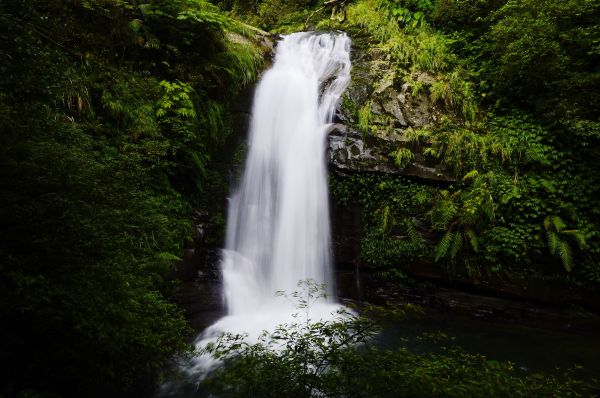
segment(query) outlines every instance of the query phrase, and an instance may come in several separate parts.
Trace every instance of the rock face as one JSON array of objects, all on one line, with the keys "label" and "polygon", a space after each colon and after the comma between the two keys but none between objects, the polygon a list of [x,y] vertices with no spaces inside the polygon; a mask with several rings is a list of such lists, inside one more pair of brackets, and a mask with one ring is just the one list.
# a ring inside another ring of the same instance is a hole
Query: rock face
[{"label": "rock face", "polygon": [[[329,132],[328,160],[331,166],[341,171],[372,172],[380,172],[407,176],[436,181],[452,181],[451,177],[442,165],[425,157],[421,147],[407,138],[407,130],[434,126],[441,119],[442,113],[425,92],[417,93],[410,84],[403,80],[409,80],[415,86],[432,82],[434,78],[424,73],[402,78],[397,77],[387,54],[379,49],[370,48],[359,41],[356,45],[357,49],[353,53],[352,80],[342,107],[337,116],[340,122],[332,126]],[[410,150],[413,160],[401,166],[396,163],[391,153],[402,148]],[[367,131],[359,132],[357,127],[359,123],[365,129],[365,123]]]},{"label": "rock face", "polygon": [[[401,134],[395,133],[378,136],[372,135],[365,137],[353,129],[341,124],[333,124],[328,136],[329,143],[328,154],[328,160],[331,166],[340,171],[361,172],[380,172],[407,176],[436,181],[452,181],[451,177],[441,165],[432,164],[427,161],[416,145],[410,145]],[[399,167],[389,153],[399,148],[408,148],[413,152],[414,160],[404,167]]]}]

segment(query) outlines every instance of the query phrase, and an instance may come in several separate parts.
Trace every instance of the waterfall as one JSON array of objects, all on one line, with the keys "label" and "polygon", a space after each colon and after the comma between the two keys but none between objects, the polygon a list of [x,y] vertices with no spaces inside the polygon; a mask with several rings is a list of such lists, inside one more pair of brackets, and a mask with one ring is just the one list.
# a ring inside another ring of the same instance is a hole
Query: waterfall
[{"label": "waterfall", "polygon": [[[286,36],[278,43],[273,67],[265,73],[257,87],[253,106],[249,140],[249,152],[239,187],[229,200],[226,246],[222,258],[223,291],[227,307],[227,315],[208,328],[197,340],[198,347],[224,332],[247,333],[250,340],[257,339],[260,333],[289,320],[295,308],[274,294],[279,290],[293,292],[300,280],[310,279],[326,284],[328,291],[332,290],[330,231],[327,182],[327,167],[325,158],[327,126],[331,122],[341,95],[350,81],[350,39],[343,33],[316,33],[302,32]],[[329,317],[338,306],[331,301],[322,303],[311,309],[311,318]],[[198,358],[197,367],[207,365]]]}]

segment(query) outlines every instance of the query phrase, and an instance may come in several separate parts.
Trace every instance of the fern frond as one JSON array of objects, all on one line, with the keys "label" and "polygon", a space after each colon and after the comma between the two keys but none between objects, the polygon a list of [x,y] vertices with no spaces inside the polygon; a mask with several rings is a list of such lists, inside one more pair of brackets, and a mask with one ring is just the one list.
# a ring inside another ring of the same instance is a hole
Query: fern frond
[{"label": "fern frond", "polygon": [[406,220],[405,224],[407,231],[407,235],[408,235],[411,242],[418,243],[422,243],[422,239],[421,235],[417,232],[414,222],[410,220]]},{"label": "fern frond", "polygon": [[478,238],[476,234],[472,229],[469,228],[465,230],[465,234],[468,239],[469,242],[474,251],[477,252],[479,251],[479,242]]},{"label": "fern frond", "polygon": [[441,155],[440,154],[435,148],[431,147],[428,147],[423,150],[423,154],[429,156],[436,158],[437,158]]},{"label": "fern frond", "polygon": [[560,240],[557,234],[553,231],[547,231],[548,246],[551,254],[556,256],[560,242]]},{"label": "fern frond", "polygon": [[450,258],[455,259],[458,253],[462,247],[463,241],[463,237],[461,233],[459,232],[455,232],[452,241],[450,251]]},{"label": "fern frond", "polygon": [[495,207],[493,202],[493,198],[490,195],[485,202],[481,205],[480,209],[490,222],[495,220]]},{"label": "fern frond", "polygon": [[463,177],[463,181],[471,180],[475,179],[478,175],[478,171],[475,169],[474,169],[469,172]]},{"label": "fern frond", "polygon": [[459,217],[460,224],[464,226],[472,225],[476,223],[479,217],[477,213],[477,209],[475,208],[464,208],[461,213]]},{"label": "fern frond", "polygon": [[577,243],[579,249],[583,249],[587,247],[586,241],[585,234],[583,233],[579,230],[565,230],[561,231],[562,236],[563,235],[567,235],[573,237]]},{"label": "fern frond", "polygon": [[[417,129],[410,127],[403,131],[405,139],[409,142],[424,143],[430,138],[431,134],[429,130],[422,128]],[[413,91],[413,97],[418,94]]]},{"label": "fern frond", "polygon": [[566,225],[562,219],[558,216],[552,216],[551,218],[552,224],[554,227],[556,232],[561,232],[565,227],[566,229]]},{"label": "fern frond", "polygon": [[358,127],[359,131],[363,134],[363,137],[370,132],[370,124],[372,115],[371,110],[372,105],[371,101],[367,101],[358,111]]},{"label": "fern frond", "polygon": [[439,224],[445,227],[452,221],[457,214],[458,210],[456,205],[452,199],[446,199],[439,201],[433,214],[434,218],[434,223]]},{"label": "fern frond", "polygon": [[168,262],[175,261],[181,261],[181,258],[171,253],[165,252],[161,252],[156,255],[157,260]]},{"label": "fern frond", "polygon": [[435,250],[436,258],[435,260],[437,261],[442,258],[446,256],[450,247],[451,243],[453,239],[453,232],[449,231],[448,231],[437,244]]},{"label": "fern frond", "polygon": [[573,236],[577,242],[579,249],[583,250],[584,249],[587,247],[587,243],[585,234],[582,232],[578,230]]},{"label": "fern frond", "polygon": [[206,178],[207,174],[206,168],[205,166],[206,160],[200,158],[199,154],[195,153],[192,151],[186,151],[190,157],[191,160],[197,172],[204,178]]},{"label": "fern frond", "polygon": [[400,168],[404,168],[413,162],[414,158],[414,154],[410,149],[404,148],[400,148],[388,154],[394,159],[394,163]]},{"label": "fern frond", "polygon": [[558,248],[558,252],[564,267],[567,272],[571,271],[573,265],[572,252],[568,242],[564,241],[560,241],[559,244]]}]

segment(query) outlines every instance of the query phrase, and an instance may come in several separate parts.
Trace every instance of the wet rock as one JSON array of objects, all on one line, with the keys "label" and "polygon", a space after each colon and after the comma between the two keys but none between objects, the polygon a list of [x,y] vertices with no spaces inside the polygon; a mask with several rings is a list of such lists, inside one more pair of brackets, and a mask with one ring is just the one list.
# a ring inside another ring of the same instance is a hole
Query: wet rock
[{"label": "wet rock", "polygon": [[401,175],[435,181],[454,181],[441,164],[430,164],[415,148],[415,161],[403,168],[397,165],[390,153],[401,147],[411,147],[401,130],[397,129],[388,134],[379,136],[375,135],[364,136],[352,129],[342,124],[334,124],[330,129],[328,137],[329,142],[328,149],[328,160],[331,166],[338,170],[356,172],[380,172],[397,175]]},{"label": "wet rock", "polygon": [[525,297],[509,297],[492,290],[478,292],[461,290],[457,287],[431,285],[433,284],[414,281],[409,284],[381,281],[368,272],[353,271],[345,267],[337,272],[336,277],[338,284],[338,295],[345,299],[364,301],[381,305],[395,305],[400,306],[408,303],[416,304],[428,309],[427,313],[431,315],[437,312],[454,316],[459,315],[474,319],[563,330],[586,332],[597,332],[600,327],[600,315],[592,310],[585,310],[573,303],[529,300]]}]

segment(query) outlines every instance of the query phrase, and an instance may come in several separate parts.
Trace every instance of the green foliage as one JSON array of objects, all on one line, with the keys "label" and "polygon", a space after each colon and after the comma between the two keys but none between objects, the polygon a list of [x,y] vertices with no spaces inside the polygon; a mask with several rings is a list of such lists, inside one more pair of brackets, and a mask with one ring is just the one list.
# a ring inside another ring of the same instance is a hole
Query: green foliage
[{"label": "green foliage", "polygon": [[[510,95],[539,107],[556,107],[555,114],[563,114],[566,110],[595,119],[592,109],[598,109],[599,103],[594,99],[588,98],[585,108],[578,104],[587,94],[599,89],[597,58],[600,54],[598,43],[600,39],[600,16],[600,6],[596,1],[518,0],[508,1],[489,17],[491,22],[489,36],[498,55],[491,72],[499,90],[506,92],[510,89]],[[535,98],[528,93],[536,93]]]},{"label": "green foliage", "polygon": [[417,91],[416,87],[423,84],[410,75],[416,73],[428,72],[435,76],[434,84],[427,84],[435,101],[445,104],[448,109],[468,120],[474,120],[478,109],[475,92],[473,85],[469,80],[471,74],[468,68],[463,67],[451,49],[453,39],[433,30],[426,20],[426,16],[433,7],[433,2],[377,0],[362,0],[349,7],[348,12],[348,21],[351,27],[358,27],[370,36],[377,46],[391,55],[395,67],[412,87],[415,96]]},{"label": "green foliage", "polygon": [[547,236],[549,249],[552,255],[560,257],[562,263],[566,270],[566,271],[570,272],[573,266],[572,248],[566,239],[570,238],[576,242],[580,249],[584,249],[586,245],[585,235],[580,231],[575,229],[567,230],[564,222],[559,216],[547,216],[544,220],[544,227]]},{"label": "green foliage", "polygon": [[548,132],[528,117],[517,112],[508,116],[501,117],[490,115],[487,121],[461,126],[446,118],[434,132],[426,129],[407,129],[406,136],[409,141],[426,146],[424,153],[431,156],[442,160],[457,176],[469,170],[511,166],[518,169],[533,165],[546,166],[559,159],[558,151],[548,144]]},{"label": "green foliage", "polygon": [[299,31],[308,30],[308,23],[314,21],[324,20],[329,17],[327,10],[322,5],[320,1],[312,0],[224,0],[219,2],[224,9],[231,10],[237,17],[242,19],[251,24],[276,33],[290,33]]},{"label": "green foliage", "polygon": [[371,175],[361,175],[346,177],[335,177],[330,180],[330,188],[333,198],[344,206],[352,203],[361,205],[364,210],[363,222],[365,227],[365,235],[361,243],[361,258],[367,267],[376,269],[393,268],[400,264],[399,258],[406,262],[417,261],[426,256],[428,252],[427,245],[418,231],[425,221],[430,199],[433,195],[435,188],[421,185],[399,177],[395,178]]},{"label": "green foliage", "polygon": [[140,396],[163,371],[175,352],[188,352],[190,328],[179,309],[168,299],[171,285],[165,279],[182,256],[184,244],[193,238],[192,210],[204,206],[215,220],[224,206],[213,198],[225,196],[227,181],[217,172],[215,158],[227,159],[222,148],[231,130],[230,100],[255,77],[260,65],[259,53],[246,29],[204,0],[154,1],[142,4],[124,0],[52,2],[18,0],[0,5],[1,58],[10,62],[0,62],[0,181],[3,193],[0,198],[0,319],[1,361],[12,365],[3,378],[2,393],[12,397],[30,390],[65,396]]},{"label": "green foliage", "polygon": [[[230,33],[228,43],[227,41],[225,51],[219,54],[219,62],[229,81],[234,82],[231,93],[235,95],[242,89],[253,83],[256,79],[264,64],[264,60],[263,53],[254,45],[242,36],[234,33]],[[256,34],[255,31],[250,34]]]},{"label": "green foliage", "polygon": [[[16,158],[14,152],[2,160],[11,162],[11,168],[3,173],[1,180],[7,194],[2,201],[3,213],[2,256],[7,259],[0,268],[3,278],[1,313],[4,339],[3,359],[16,365],[9,378],[17,386],[31,382],[30,372],[45,371],[44,375],[28,386],[58,391],[66,385],[79,393],[96,388],[116,389],[127,388],[141,378],[146,378],[159,371],[175,350],[186,349],[187,325],[177,308],[159,293],[161,276],[172,267],[164,253],[179,253],[182,239],[191,233],[187,207],[178,193],[166,188],[152,188],[151,175],[143,175],[141,163],[131,164],[134,159],[126,154],[95,149],[98,144],[76,127],[64,126],[62,122],[52,122],[43,126],[50,132],[18,143],[26,151]],[[48,347],[42,336],[52,336],[52,346]],[[64,384],[64,378],[81,382]]]},{"label": "green foliage", "polygon": [[[326,388],[332,364],[340,360],[344,349],[363,343],[373,336],[378,329],[375,323],[365,318],[359,317],[344,309],[339,309],[332,320],[313,320],[311,310],[315,303],[324,297],[321,289],[313,281],[300,281],[298,287],[302,289],[287,295],[281,291],[293,303],[299,312],[293,315],[294,323],[280,325],[272,332],[265,331],[260,338],[258,343],[250,344],[244,341],[245,336],[225,334],[213,344],[209,344],[203,351],[224,363],[204,383],[219,396],[302,396],[310,397]],[[239,377],[243,377],[244,381],[239,383]],[[261,386],[268,379],[268,385]]]},{"label": "green foliage", "polygon": [[358,109],[358,127],[364,138],[366,135],[371,133],[371,128],[370,123],[372,115],[371,114],[371,108],[372,104],[369,100],[368,102]]},{"label": "green foliage", "polygon": [[389,1],[382,4],[382,8],[399,23],[414,28],[420,25],[423,26],[425,19],[425,13],[429,12],[433,7],[431,0],[423,0],[409,1],[397,0],[395,1]]},{"label": "green foliage", "polygon": [[[415,22],[415,15],[423,15],[418,13],[413,13],[397,7],[385,0],[363,0],[348,8],[348,19],[351,24],[361,27],[378,42],[382,49],[390,52],[392,57],[400,66],[409,67],[413,70],[433,72],[443,71],[455,64],[455,60],[448,50],[448,39],[431,31],[429,27],[423,22],[417,24],[410,23],[406,29],[398,22],[398,18],[407,18]],[[400,12],[403,16],[393,15]],[[423,21],[422,17],[418,19]]]},{"label": "green foliage", "polygon": [[195,119],[197,116],[190,95],[193,91],[193,89],[189,84],[180,82],[179,81],[172,83],[165,81],[161,81],[160,86],[163,90],[163,94],[157,104],[158,108],[156,114],[158,118],[165,118],[169,113],[173,113],[177,117],[184,119]]},{"label": "green foliage", "polygon": [[460,76],[464,75],[464,71],[460,70],[455,70],[442,78],[432,83],[430,88],[431,98],[434,102],[442,101],[448,109],[455,109],[467,120],[471,121],[475,120],[478,108],[472,83],[466,81]]},{"label": "green foliage", "polygon": [[435,200],[430,214],[432,227],[436,230],[444,231],[444,235],[438,243],[435,249],[435,259],[447,258],[452,261],[456,260],[458,253],[469,247],[475,252],[479,251],[479,242],[478,233],[485,227],[494,221],[496,217],[496,205],[492,194],[496,178],[492,171],[480,176],[475,170],[465,175],[464,180],[473,180],[464,191],[459,189],[451,194],[443,189]]},{"label": "green foliage", "polygon": [[388,154],[393,158],[396,165],[401,168],[404,168],[413,162],[414,158],[414,154],[410,149],[404,148],[400,148]]},{"label": "green foliage", "polygon": [[[406,347],[388,349],[377,346],[377,340],[373,338],[379,329],[376,319],[393,319],[413,310],[409,307],[398,310],[362,308],[362,312],[371,313],[369,319],[341,309],[331,320],[309,321],[311,305],[301,304],[293,323],[281,325],[273,331],[265,331],[257,343],[251,344],[244,341],[244,336],[224,335],[204,350],[223,364],[209,375],[201,385],[212,394],[223,397],[391,397],[429,397],[433,396],[456,397],[476,397],[583,396],[589,387],[567,374],[559,377],[545,374],[521,375],[514,364],[492,361],[480,355],[470,354],[453,345],[443,335],[421,336],[420,339],[431,339],[441,346],[439,352],[415,352]],[[316,297],[312,291],[308,296],[313,301]],[[307,293],[298,293],[297,297],[304,297]]]}]

